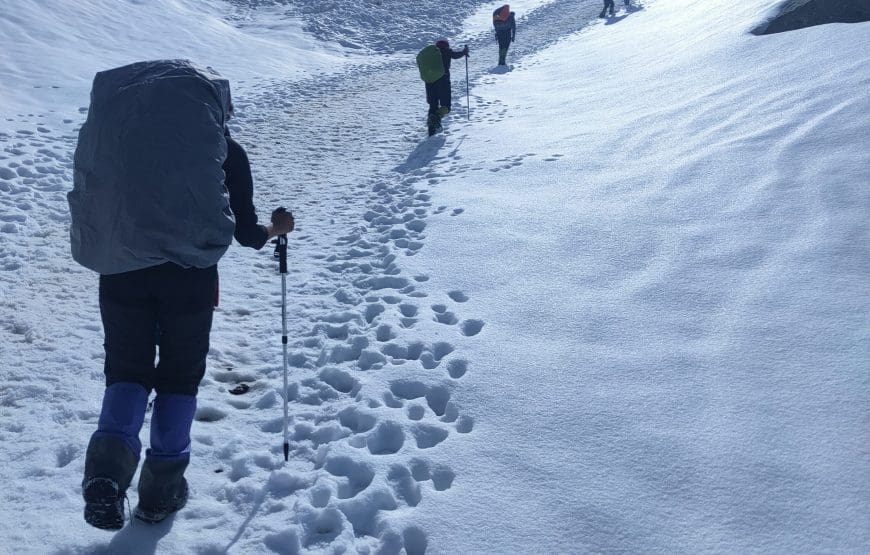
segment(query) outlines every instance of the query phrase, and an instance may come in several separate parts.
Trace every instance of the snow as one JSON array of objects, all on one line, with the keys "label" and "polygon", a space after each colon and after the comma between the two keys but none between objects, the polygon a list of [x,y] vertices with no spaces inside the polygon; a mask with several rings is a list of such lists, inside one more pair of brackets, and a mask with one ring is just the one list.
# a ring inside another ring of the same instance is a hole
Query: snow
[{"label": "snow", "polygon": [[[425,138],[425,105],[412,54],[432,36],[436,3],[381,2],[381,10],[339,28],[344,3],[180,1],[54,3],[23,0],[0,15],[0,99],[0,483],[0,551],[25,553],[322,553],[863,552],[870,550],[870,217],[870,51],[870,24],[832,24],[758,38],[748,33],[778,5],[773,0],[655,1],[598,21],[599,4],[563,1],[511,3],[520,25],[508,68],[495,68],[496,48],[487,25],[489,4],[448,2],[441,33],[456,44],[470,43],[471,113],[467,120],[463,60],[453,65],[454,108],[441,135]],[[72,155],[93,72],[134,60],[186,55],[230,77],[237,109],[233,133],[250,152],[261,216],[281,203],[295,210],[299,227],[290,237],[289,309],[291,458],[283,463],[280,280],[271,251],[232,247],[221,263],[221,296],[193,434],[190,504],[173,519],[157,526],[131,525],[112,535],[83,523],[80,484],[86,443],[96,424],[102,387],[102,337],[95,276],[70,260],[68,240]]]}]

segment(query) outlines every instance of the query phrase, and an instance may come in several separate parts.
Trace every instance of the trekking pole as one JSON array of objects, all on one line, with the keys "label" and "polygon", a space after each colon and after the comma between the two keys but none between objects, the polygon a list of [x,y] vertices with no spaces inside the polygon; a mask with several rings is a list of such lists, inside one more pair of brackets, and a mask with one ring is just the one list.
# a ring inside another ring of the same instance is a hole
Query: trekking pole
[{"label": "trekking pole", "polygon": [[[468,55],[465,56],[466,74],[466,82],[467,104],[467,120],[470,121],[470,105],[469,84],[469,80],[468,59]],[[467,50],[467,43],[465,47]]]},{"label": "trekking pole", "polygon": [[[286,285],[287,263],[287,234],[280,234],[275,241],[276,246],[274,254],[279,262],[279,273],[281,274],[282,290],[282,338],[283,360],[283,397],[284,401],[283,412],[283,450],[285,462],[289,460],[288,411],[288,363],[287,346],[288,342],[286,318]],[[277,210],[286,211],[282,207]]]}]

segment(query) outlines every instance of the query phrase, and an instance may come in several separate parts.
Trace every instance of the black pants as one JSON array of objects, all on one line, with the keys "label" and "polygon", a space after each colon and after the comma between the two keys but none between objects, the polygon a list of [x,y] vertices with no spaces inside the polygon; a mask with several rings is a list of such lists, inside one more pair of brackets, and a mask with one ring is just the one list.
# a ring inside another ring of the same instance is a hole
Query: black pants
[{"label": "black pants", "polygon": [[511,31],[500,31],[496,32],[496,36],[499,48],[499,59],[498,61],[499,65],[506,65],[506,56],[510,45],[512,41],[511,38]]},{"label": "black pants", "polygon": [[451,106],[451,84],[449,75],[444,75],[433,83],[425,83],[426,93],[426,99],[429,106],[428,114],[436,114],[440,105],[449,109]]},{"label": "black pants", "polygon": [[[107,387],[117,382],[131,382],[140,384],[148,391],[195,395],[205,371],[217,279],[217,267],[186,269],[171,263],[125,273],[100,276],[99,301],[105,336],[105,374]],[[159,345],[159,363],[154,364]]]},{"label": "black pants", "polygon": [[614,15],[615,9],[614,0],[604,0],[604,7],[599,17],[604,17],[609,8],[610,15]]}]

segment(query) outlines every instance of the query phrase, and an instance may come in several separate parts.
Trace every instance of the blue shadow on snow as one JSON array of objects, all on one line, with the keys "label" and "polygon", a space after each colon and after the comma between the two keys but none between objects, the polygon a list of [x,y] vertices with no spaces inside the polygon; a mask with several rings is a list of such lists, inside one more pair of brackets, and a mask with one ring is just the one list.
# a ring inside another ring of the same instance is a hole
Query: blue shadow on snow
[{"label": "blue shadow on snow", "polygon": [[617,23],[623,20],[633,13],[643,10],[642,4],[637,6],[631,5],[625,8],[625,12],[618,16],[610,16],[606,18],[605,25],[612,25]]},{"label": "blue shadow on snow", "polygon": [[408,157],[405,162],[395,167],[394,170],[404,174],[424,167],[430,163],[436,156],[441,147],[445,144],[446,140],[444,136],[439,134],[428,138],[420,143]]},{"label": "blue shadow on snow", "polygon": [[159,541],[170,532],[174,521],[177,515],[172,515],[162,522],[155,524],[149,524],[132,519],[128,520],[127,524],[119,531],[113,535],[111,541],[107,544],[97,544],[73,550],[62,550],[55,552],[55,555],[80,554],[86,553],[90,555],[111,555],[115,554],[134,555],[154,555],[163,551],[158,548]]}]

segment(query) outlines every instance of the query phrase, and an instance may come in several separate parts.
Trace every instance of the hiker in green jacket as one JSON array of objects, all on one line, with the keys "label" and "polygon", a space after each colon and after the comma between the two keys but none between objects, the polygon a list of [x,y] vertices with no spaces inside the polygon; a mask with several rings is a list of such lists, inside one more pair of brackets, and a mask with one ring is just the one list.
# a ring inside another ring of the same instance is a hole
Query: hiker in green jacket
[{"label": "hiker in green jacket", "polygon": [[426,92],[426,99],[429,106],[427,123],[430,129],[438,130],[441,126],[441,119],[451,111],[451,92],[450,69],[451,60],[469,56],[469,50],[466,45],[463,50],[456,51],[450,48],[449,42],[444,38],[435,43],[441,53],[444,70],[444,75],[435,82],[425,84]]}]

